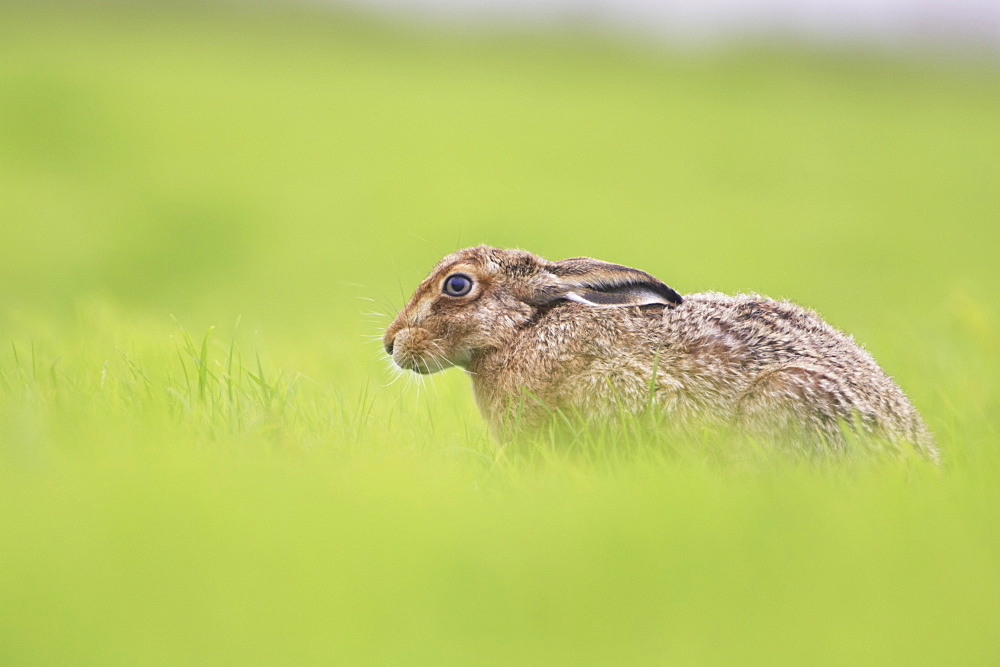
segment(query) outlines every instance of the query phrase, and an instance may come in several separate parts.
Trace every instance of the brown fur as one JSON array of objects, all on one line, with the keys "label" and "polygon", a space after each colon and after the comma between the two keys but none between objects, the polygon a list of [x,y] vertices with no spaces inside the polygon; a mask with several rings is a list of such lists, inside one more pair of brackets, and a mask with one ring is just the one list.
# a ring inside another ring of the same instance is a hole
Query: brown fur
[{"label": "brown fur", "polygon": [[[938,460],[934,441],[907,397],[858,344],[808,310],[787,301],[776,301],[753,295],[693,294],[682,297],[647,273],[586,258],[549,262],[526,252],[482,247],[461,250],[444,258],[421,285],[385,334],[384,344],[400,367],[427,374],[456,364],[469,372],[480,411],[498,436],[510,436],[515,423],[527,427],[542,425],[556,408],[592,419],[610,418],[621,411],[639,414],[651,405],[674,426],[694,428],[709,423],[732,425],[754,438],[788,437],[841,448],[845,443],[843,427],[853,427],[857,433],[912,443],[929,458]],[[441,292],[445,279],[458,271],[470,277],[475,284],[468,296],[452,297]]]}]

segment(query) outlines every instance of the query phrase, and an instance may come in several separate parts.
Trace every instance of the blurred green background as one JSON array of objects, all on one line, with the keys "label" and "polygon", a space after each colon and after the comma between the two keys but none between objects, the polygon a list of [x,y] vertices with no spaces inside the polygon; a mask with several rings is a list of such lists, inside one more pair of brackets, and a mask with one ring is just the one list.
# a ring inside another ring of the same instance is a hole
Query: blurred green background
[{"label": "blurred green background", "polygon": [[[1000,303],[995,286],[1000,247],[1000,67],[991,60],[951,60],[773,44],[676,51],[582,31],[451,32],[293,6],[30,4],[0,4],[0,662],[7,664],[287,662],[800,662],[989,663],[1000,661],[1000,435]],[[552,259],[585,254],[645,269],[680,291],[754,291],[807,304],[863,343],[909,394],[939,438],[945,464],[939,472],[912,462],[858,462],[828,470],[768,459],[649,451],[499,450],[487,437],[461,372],[391,383],[376,338],[429,268],[448,251],[479,243],[524,248]]]}]

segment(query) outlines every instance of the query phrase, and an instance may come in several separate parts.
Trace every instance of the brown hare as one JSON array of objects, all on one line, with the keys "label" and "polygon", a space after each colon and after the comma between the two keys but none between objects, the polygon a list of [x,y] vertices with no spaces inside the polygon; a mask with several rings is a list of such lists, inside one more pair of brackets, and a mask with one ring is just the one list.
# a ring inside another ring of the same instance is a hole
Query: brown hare
[{"label": "brown hare", "polygon": [[592,420],[656,410],[671,426],[697,428],[708,423],[729,426],[752,438],[786,440],[838,450],[846,447],[845,431],[911,445],[935,462],[938,456],[932,437],[909,400],[866,351],[813,312],[792,303],[750,295],[729,296],[715,292],[681,295],[644,271],[583,257],[551,262],[524,251],[481,246],[457,251],[441,260],[385,332],[383,346],[399,367],[426,375],[456,365],[469,371],[479,409],[497,437],[508,438],[516,427],[539,427],[558,410]]}]

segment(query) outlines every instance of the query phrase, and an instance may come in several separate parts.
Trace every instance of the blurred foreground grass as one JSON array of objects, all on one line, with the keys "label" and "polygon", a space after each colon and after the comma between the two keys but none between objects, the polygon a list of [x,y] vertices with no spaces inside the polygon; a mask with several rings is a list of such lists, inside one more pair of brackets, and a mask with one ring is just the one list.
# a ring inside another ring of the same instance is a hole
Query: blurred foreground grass
[{"label": "blurred foreground grass", "polygon": [[[869,55],[764,50],[668,55],[581,36],[463,36],[375,26],[354,18],[281,10],[0,7],[0,663],[132,662],[685,662],[990,663],[1000,660],[1000,323],[994,283],[1000,239],[1000,76],[994,66],[909,64]],[[865,344],[911,396],[942,443],[941,471],[905,461],[853,461],[825,470],[706,442],[705,449],[674,450],[661,443],[496,446],[488,440],[461,373],[390,385],[374,336],[441,254],[479,242],[527,248],[553,258],[587,254],[642,267],[680,290],[755,290],[809,304]]]}]

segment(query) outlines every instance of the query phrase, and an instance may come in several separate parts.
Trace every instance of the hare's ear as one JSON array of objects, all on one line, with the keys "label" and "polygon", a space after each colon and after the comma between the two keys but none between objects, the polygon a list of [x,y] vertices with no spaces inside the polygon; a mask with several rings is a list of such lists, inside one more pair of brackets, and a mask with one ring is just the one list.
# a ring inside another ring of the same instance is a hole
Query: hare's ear
[{"label": "hare's ear", "polygon": [[573,258],[551,263],[547,268],[554,282],[541,292],[552,297],[570,300],[592,306],[615,307],[660,304],[674,307],[684,301],[678,293],[654,277],[640,270],[587,258]]}]

